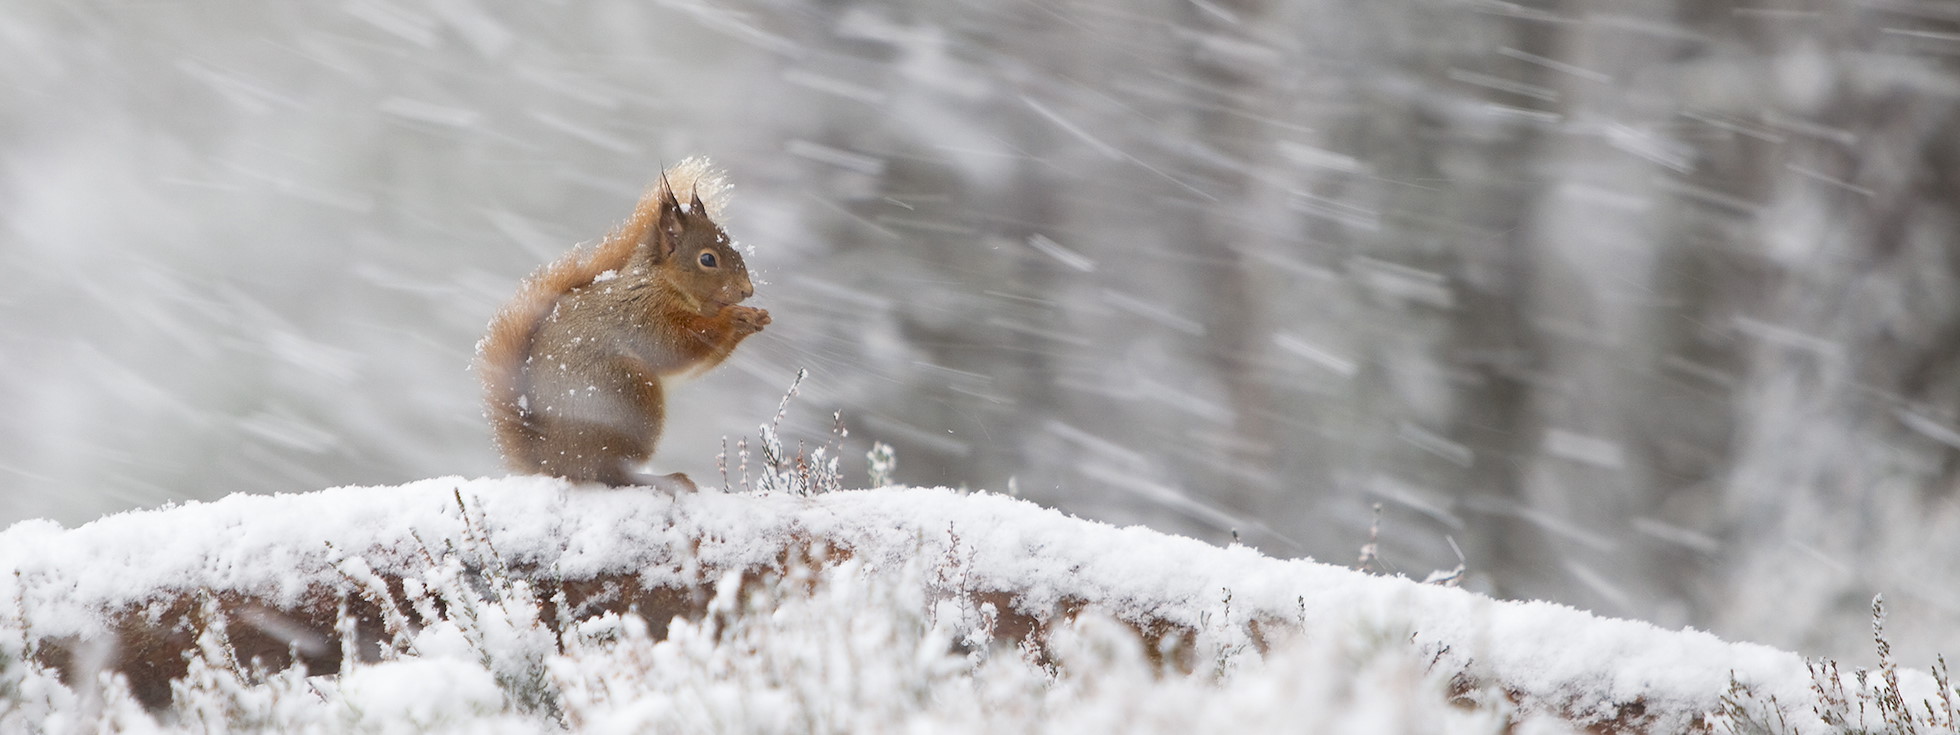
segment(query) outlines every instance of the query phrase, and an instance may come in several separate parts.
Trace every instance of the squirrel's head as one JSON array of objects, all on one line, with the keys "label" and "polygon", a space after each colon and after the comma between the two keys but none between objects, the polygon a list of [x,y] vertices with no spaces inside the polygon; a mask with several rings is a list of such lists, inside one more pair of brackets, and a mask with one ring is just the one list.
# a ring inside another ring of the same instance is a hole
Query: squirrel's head
[{"label": "squirrel's head", "polygon": [[726,306],[740,302],[753,294],[753,286],[742,257],[734,248],[726,233],[710,216],[698,193],[690,192],[690,200],[684,204],[664,180],[657,197],[658,217],[641,244],[655,268],[678,291],[691,298],[702,315],[713,315]]}]

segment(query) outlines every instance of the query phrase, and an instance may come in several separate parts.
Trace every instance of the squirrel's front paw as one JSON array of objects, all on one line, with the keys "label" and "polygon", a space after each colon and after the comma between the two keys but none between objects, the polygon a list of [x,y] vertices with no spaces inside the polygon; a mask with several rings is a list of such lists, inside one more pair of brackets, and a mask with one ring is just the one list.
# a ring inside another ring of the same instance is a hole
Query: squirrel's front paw
[{"label": "squirrel's front paw", "polygon": [[763,309],[738,305],[729,307],[734,324],[738,332],[745,333],[759,332],[772,321],[768,312]]}]

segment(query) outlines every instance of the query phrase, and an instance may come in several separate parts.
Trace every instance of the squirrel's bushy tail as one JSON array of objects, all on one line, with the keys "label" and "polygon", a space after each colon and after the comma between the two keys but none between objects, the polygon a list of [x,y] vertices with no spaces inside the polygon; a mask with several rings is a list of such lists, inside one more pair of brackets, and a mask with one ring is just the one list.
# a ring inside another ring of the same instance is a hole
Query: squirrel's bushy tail
[{"label": "squirrel's bushy tail", "polygon": [[517,472],[537,472],[542,465],[534,450],[541,444],[541,429],[528,407],[526,369],[536,329],[551,315],[561,295],[593,282],[600,274],[625,268],[637,246],[658,222],[658,202],[668,186],[686,202],[689,194],[698,195],[710,216],[718,220],[728,187],[722,174],[703,157],[683,160],[664,171],[660,181],[640,200],[631,218],[594,248],[577,247],[524,280],[513,297],[491,321],[487,334],[476,346],[476,366],[485,390],[484,407],[496,444],[508,467]]}]

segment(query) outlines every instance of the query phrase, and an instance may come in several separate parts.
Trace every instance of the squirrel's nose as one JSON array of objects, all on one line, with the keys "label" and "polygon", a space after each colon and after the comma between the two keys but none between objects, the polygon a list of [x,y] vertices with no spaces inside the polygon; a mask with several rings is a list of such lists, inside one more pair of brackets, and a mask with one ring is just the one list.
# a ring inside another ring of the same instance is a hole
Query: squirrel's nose
[{"label": "squirrel's nose", "polygon": [[744,283],[741,289],[741,298],[746,299],[753,295],[753,288],[751,284]]}]

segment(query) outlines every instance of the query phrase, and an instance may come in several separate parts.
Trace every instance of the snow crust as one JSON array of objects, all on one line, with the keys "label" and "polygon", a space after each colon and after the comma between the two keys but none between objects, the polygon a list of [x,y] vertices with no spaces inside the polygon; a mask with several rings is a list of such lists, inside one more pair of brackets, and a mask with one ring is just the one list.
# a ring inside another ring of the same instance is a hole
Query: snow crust
[{"label": "snow crust", "polygon": [[[1121,528],[1073,517],[1007,496],[940,489],[890,488],[806,496],[705,493],[674,497],[648,490],[581,487],[547,478],[438,478],[395,487],[345,487],[294,495],[249,495],[110,516],[68,531],[45,520],[20,523],[0,534],[0,600],[18,600],[30,634],[40,638],[101,635],[107,612],[145,604],[165,592],[228,590],[293,605],[309,587],[339,579],[335,564],[356,555],[377,571],[409,572],[425,545],[468,535],[474,523],[504,559],[570,580],[620,572],[637,573],[647,585],[681,585],[698,565],[727,569],[768,565],[799,539],[823,539],[871,571],[953,559],[970,588],[1008,592],[1021,612],[1044,617],[1065,601],[1081,602],[1126,622],[1161,620],[1204,632],[1251,620],[1298,624],[1309,640],[1372,634],[1412,641],[1438,662],[1541,704],[1610,719],[1622,704],[1640,702],[1647,713],[1706,713],[1716,710],[1732,674],[1761,694],[1794,703],[1807,697],[1811,681],[1799,656],[1759,645],[1727,642],[1701,631],[1665,631],[1647,623],[1603,618],[1553,603],[1501,601],[1460,590],[1364,573],[1308,560],[1278,560],[1241,546],[1223,548],[1139,527]],[[413,720],[413,706],[385,699],[395,677],[444,677],[459,698],[487,698],[481,674],[367,672],[340,685],[380,710],[397,709]]]}]

